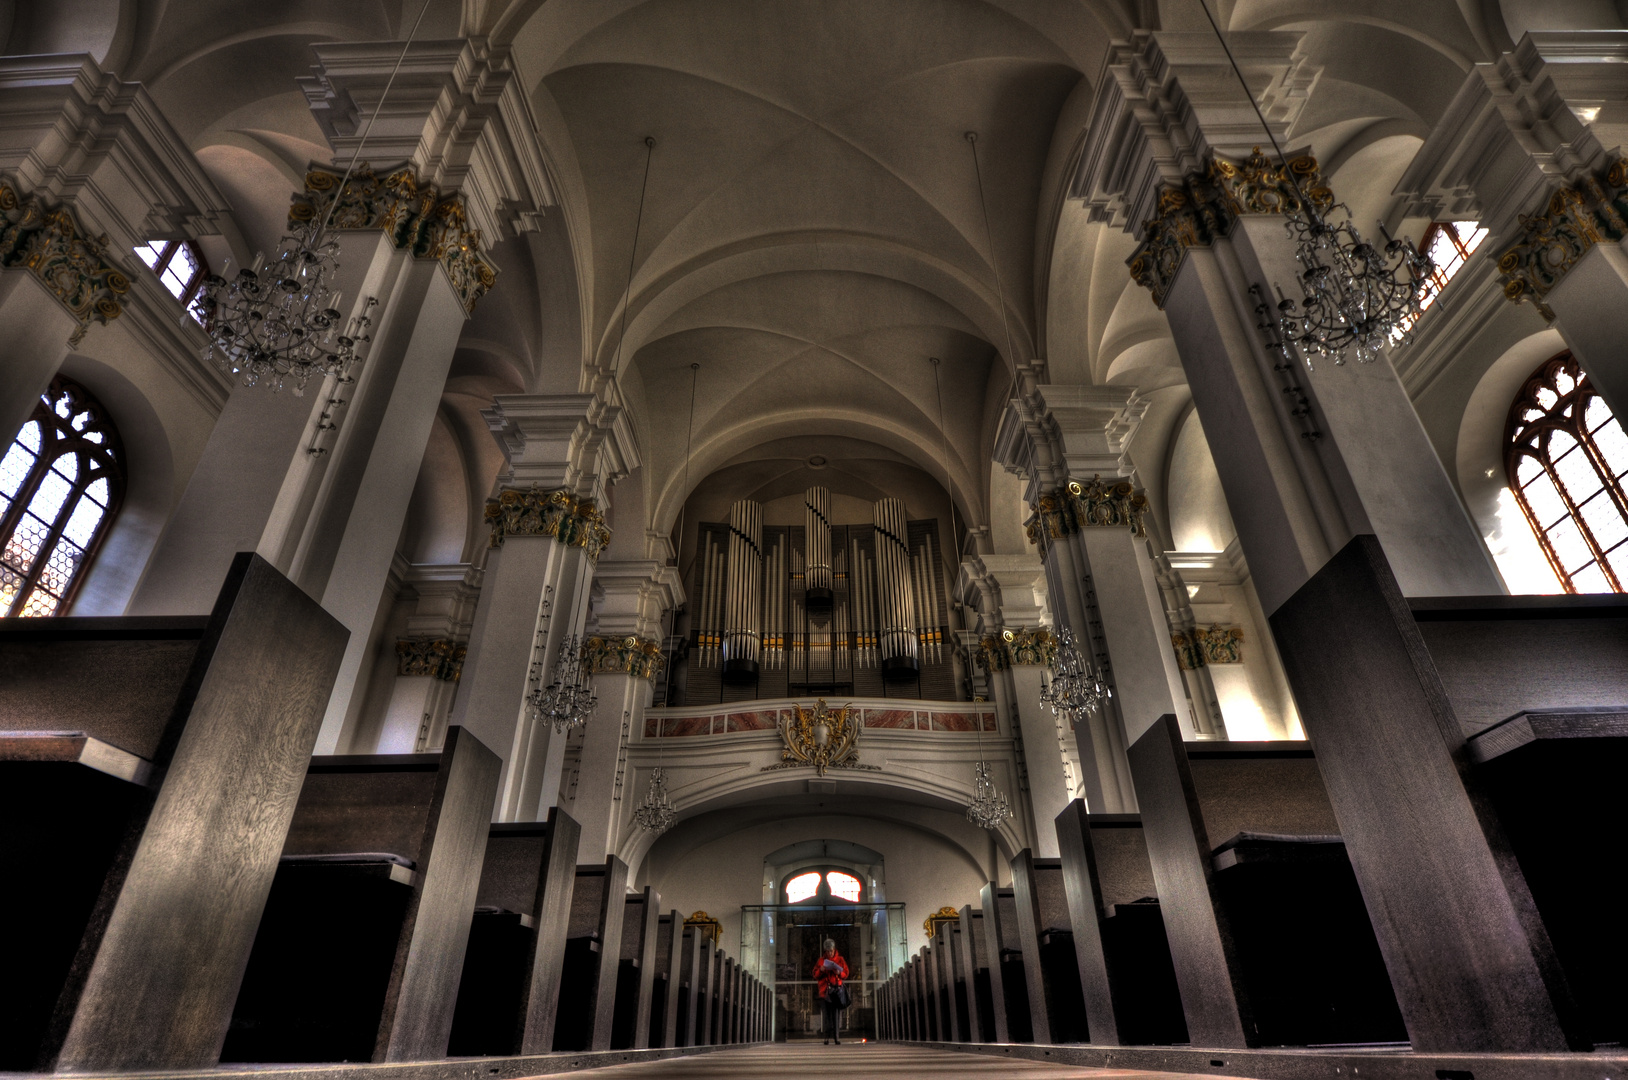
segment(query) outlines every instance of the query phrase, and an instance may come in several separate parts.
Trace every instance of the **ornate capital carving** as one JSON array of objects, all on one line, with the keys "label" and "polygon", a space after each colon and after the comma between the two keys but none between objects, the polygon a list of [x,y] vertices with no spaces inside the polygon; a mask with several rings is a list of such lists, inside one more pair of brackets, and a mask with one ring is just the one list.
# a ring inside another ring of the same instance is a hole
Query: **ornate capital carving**
[{"label": "ornate capital carving", "polygon": [[999,635],[985,635],[979,642],[977,657],[980,665],[990,672],[1005,670],[1014,666],[1054,666],[1058,641],[1045,626],[1015,630],[1005,630]]},{"label": "ornate capital carving", "polygon": [[450,682],[459,682],[467,649],[467,645],[448,639],[402,639],[397,641],[398,676],[428,676]]},{"label": "ornate capital carving", "polygon": [[1628,232],[1628,162],[1621,158],[1611,160],[1600,176],[1587,175],[1553,193],[1542,212],[1519,216],[1521,239],[1500,256],[1498,266],[1506,298],[1516,303],[1529,298],[1544,318],[1552,322],[1555,316],[1543,298],[1590,249],[1599,243],[1620,241]]},{"label": "ornate capital carving", "polygon": [[1172,641],[1179,667],[1183,670],[1192,670],[1209,665],[1241,664],[1244,635],[1241,628],[1214,625],[1208,628],[1197,628],[1172,634]]},{"label": "ornate capital carving", "polygon": [[1071,480],[1063,489],[1041,496],[1026,529],[1030,542],[1036,545],[1043,559],[1050,542],[1088,527],[1127,527],[1138,537],[1146,536],[1144,516],[1149,504],[1145,494],[1125,480],[1105,481],[1099,475],[1086,484]]},{"label": "ornate capital carving", "polygon": [[582,648],[582,660],[587,674],[622,673],[651,681],[665,664],[660,643],[630,635],[623,637],[590,637]]},{"label": "ornate capital carving", "polygon": [[439,261],[468,313],[472,312],[477,302],[495,283],[496,269],[481,252],[481,233],[470,226],[465,198],[460,194],[443,197],[434,185],[421,185],[412,166],[403,166],[380,178],[367,164],[361,164],[339,190],[342,172],[313,166],[305,176],[305,191],[295,194],[289,213],[290,222],[296,225],[323,218],[334,202],[331,228],[352,230],[377,229],[387,233],[395,247],[410,250],[415,257]]},{"label": "ornate capital carving", "polygon": [[38,279],[80,324],[69,339],[69,346],[78,346],[93,319],[105,325],[123,312],[122,300],[132,285],[124,273],[105,259],[108,238],[86,236],[68,207],[48,207],[37,194],[23,194],[13,179],[0,175],[0,266],[24,269]]},{"label": "ornate capital carving", "polygon": [[484,515],[492,530],[490,547],[499,548],[508,536],[548,536],[567,546],[585,548],[590,558],[595,559],[610,542],[611,532],[592,499],[580,499],[566,488],[547,491],[534,486],[528,490],[504,489],[496,499],[488,500]]},{"label": "ornate capital carving", "polygon": [[1151,291],[1155,302],[1160,308],[1189,247],[1210,245],[1216,238],[1228,234],[1239,216],[1285,214],[1300,210],[1302,192],[1313,205],[1323,210],[1333,205],[1333,194],[1323,181],[1316,159],[1309,154],[1293,158],[1284,166],[1275,165],[1256,147],[1251,155],[1239,163],[1215,155],[1203,173],[1190,173],[1179,186],[1165,185],[1158,192],[1157,216],[1143,224],[1143,240],[1127,262],[1132,279]]}]

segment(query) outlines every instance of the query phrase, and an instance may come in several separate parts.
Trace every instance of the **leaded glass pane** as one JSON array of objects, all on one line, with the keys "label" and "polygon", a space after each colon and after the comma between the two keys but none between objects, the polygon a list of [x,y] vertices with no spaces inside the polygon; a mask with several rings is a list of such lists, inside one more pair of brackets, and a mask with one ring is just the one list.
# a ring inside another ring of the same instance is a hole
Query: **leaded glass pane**
[{"label": "leaded glass pane", "polygon": [[1555,461],[1553,469],[1575,504],[1580,504],[1588,499],[1601,488],[1603,481],[1586,454],[1578,449]]},{"label": "leaded glass pane", "polygon": [[0,616],[7,614],[21,586],[22,574],[0,562]]},{"label": "leaded glass pane", "polygon": [[1548,538],[1563,568],[1570,573],[1592,560],[1593,555],[1573,518],[1566,517],[1547,531]]},{"label": "leaded glass pane", "polygon": [[41,431],[38,421],[31,421],[23,426],[16,441],[36,455],[41,447]]},{"label": "leaded glass pane", "polygon": [[1628,470],[1628,437],[1615,419],[1611,419],[1594,432],[1593,438],[1604,461],[1613,476],[1619,476]]},{"label": "leaded glass pane", "polygon": [[37,583],[56,595],[60,595],[66,591],[72,577],[84,555],[83,550],[69,540],[61,538],[52,550],[41,572],[37,578]]},{"label": "leaded glass pane", "polygon": [[167,243],[162,241],[158,241],[136,246],[134,250],[140,259],[150,268],[156,267],[161,259]]},{"label": "leaded glass pane", "polygon": [[1628,526],[1608,493],[1602,490],[1578,509],[1599,547],[1603,550],[1611,549],[1628,536]]},{"label": "leaded glass pane", "polygon": [[1523,492],[1536,520],[1542,528],[1546,529],[1569,512],[1552,480],[1547,473],[1543,473],[1525,487]]},{"label": "leaded glass pane", "polygon": [[70,418],[72,414],[72,406],[66,394],[62,394],[56,401],[54,406],[54,410],[56,414],[64,419]]},{"label": "leaded glass pane", "polygon": [[71,453],[59,455],[52,463],[52,470],[60,474],[63,478],[71,483],[78,478],[79,470],[78,455]]},{"label": "leaded glass pane", "polygon": [[1551,462],[1556,462],[1576,446],[1576,439],[1566,431],[1554,430],[1549,433],[1547,444],[1547,452]]},{"label": "leaded glass pane", "polygon": [[1517,480],[1522,487],[1545,470],[1542,464],[1538,459],[1529,455],[1522,455],[1517,466]]},{"label": "leaded glass pane", "polygon": [[1612,592],[1613,590],[1609,580],[1598,565],[1592,562],[1585,568],[1570,573],[1574,587],[1580,593]]},{"label": "leaded glass pane", "polygon": [[71,492],[71,483],[53,469],[46,472],[29,505],[29,511],[45,522],[54,522]]},{"label": "leaded glass pane", "polygon": [[[36,455],[19,443],[13,444],[0,462],[0,493],[9,498],[15,496],[36,460]],[[37,425],[30,424],[31,429]]]},{"label": "leaded glass pane", "polygon": [[1612,420],[1612,414],[1609,408],[1600,396],[1591,394],[1588,398],[1588,403],[1586,408],[1585,423],[1586,428],[1591,431],[1597,430],[1601,424]]},{"label": "leaded glass pane", "polygon": [[49,531],[46,525],[26,511],[21,516],[13,533],[7,540],[3,555],[4,561],[17,571],[25,573],[31,569]]},{"label": "leaded glass pane", "polygon": [[21,610],[17,614],[24,617],[41,617],[51,615],[56,609],[59,603],[58,599],[36,586]]},{"label": "leaded glass pane", "polygon": [[77,504],[72,512],[64,529],[63,535],[81,548],[88,547],[96,528],[105,513],[105,507],[87,498],[82,498]]},{"label": "leaded glass pane", "polygon": [[85,492],[86,497],[105,507],[108,503],[109,485],[107,478],[100,478],[90,483]]}]

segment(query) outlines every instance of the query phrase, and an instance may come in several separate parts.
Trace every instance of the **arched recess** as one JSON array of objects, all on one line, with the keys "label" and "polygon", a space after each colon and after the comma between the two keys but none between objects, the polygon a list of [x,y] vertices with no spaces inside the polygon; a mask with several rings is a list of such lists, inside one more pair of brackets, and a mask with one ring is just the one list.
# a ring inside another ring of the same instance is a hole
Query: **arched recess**
[{"label": "arched recess", "polygon": [[1511,593],[1557,593],[1563,591],[1506,482],[1503,440],[1506,422],[1516,393],[1540,363],[1566,348],[1558,331],[1550,328],[1520,339],[1506,349],[1485,371],[1469,398],[1460,421],[1456,457],[1456,474],[1465,503],[1485,539]]},{"label": "arched recess", "polygon": [[126,488],[122,505],[89,569],[69,614],[80,616],[122,615],[177,497],[175,455],[163,421],[144,391],[115,367],[76,351],[65,356],[60,372],[89,390],[106,409],[120,435],[126,459]]},{"label": "arched recess", "polygon": [[786,883],[809,867],[838,867],[848,871],[861,880],[865,889],[864,902],[875,903],[886,902],[885,855],[871,848],[851,841],[822,838],[788,844],[763,856],[763,900],[765,904],[784,903]]},{"label": "arched recess", "polygon": [[979,888],[991,878],[1009,881],[1011,857],[1027,845],[1011,822],[989,834],[965,821],[965,793],[929,790],[904,778],[858,782],[838,779],[834,792],[809,793],[807,777],[770,773],[766,781],[739,783],[710,797],[687,799],[680,790],[672,794],[681,820],[657,839],[633,826],[618,850],[637,885],[652,885],[662,894],[664,907],[706,911],[723,922],[725,947],[733,950],[739,939],[740,906],[763,902],[764,857],[788,845],[815,840],[846,840],[877,851],[889,868],[886,902],[904,903],[912,953],[925,941],[921,920],[940,907],[976,903]]}]

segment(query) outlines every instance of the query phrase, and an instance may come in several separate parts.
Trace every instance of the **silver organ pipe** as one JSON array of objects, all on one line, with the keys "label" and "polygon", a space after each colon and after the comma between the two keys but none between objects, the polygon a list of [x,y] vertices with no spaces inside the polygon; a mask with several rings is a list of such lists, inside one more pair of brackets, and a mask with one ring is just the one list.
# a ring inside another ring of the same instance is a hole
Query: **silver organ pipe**
[{"label": "silver organ pipe", "polygon": [[715,667],[720,661],[719,650],[721,642],[720,629],[721,616],[720,605],[722,586],[722,555],[715,540],[709,533],[707,551],[706,574],[703,592],[704,630],[703,667]]},{"label": "silver organ pipe", "polygon": [[831,498],[829,490],[815,485],[805,491],[805,606],[810,616],[819,622],[830,615],[834,601],[831,549]]},{"label": "silver organ pipe", "polygon": [[898,499],[883,499],[874,504],[873,513],[876,553],[876,582],[878,598],[879,641],[883,678],[891,680],[914,680],[919,674],[919,647],[907,536],[906,510],[903,501]]},{"label": "silver organ pipe", "polygon": [[751,684],[758,678],[761,638],[763,588],[762,505],[752,500],[740,500],[732,505],[729,520],[729,545],[723,651],[723,680],[733,684]]},{"label": "silver organ pipe", "polygon": [[924,539],[924,555],[923,559],[925,594],[927,605],[927,615],[926,622],[929,629],[930,651],[924,654],[933,662],[941,662],[945,631],[944,615],[936,582],[937,554],[934,549],[932,533],[928,532]]}]

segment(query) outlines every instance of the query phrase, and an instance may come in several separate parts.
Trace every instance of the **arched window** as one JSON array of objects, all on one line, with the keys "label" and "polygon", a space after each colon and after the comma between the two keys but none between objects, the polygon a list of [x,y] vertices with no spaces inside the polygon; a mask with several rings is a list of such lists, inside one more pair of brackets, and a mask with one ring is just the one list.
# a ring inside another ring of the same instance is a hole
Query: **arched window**
[{"label": "arched window", "polygon": [[1628,501],[1624,494],[1624,474],[1628,472],[1628,437],[1568,351],[1543,363],[1517,394],[1506,424],[1506,469],[1510,486],[1562,584],[1568,592],[1623,592],[1628,577]]},{"label": "arched window", "polygon": [[851,902],[857,903],[860,899],[863,887],[859,879],[853,875],[842,871],[831,871],[825,876],[833,896]]},{"label": "arched window", "polygon": [[[1426,283],[1420,302],[1421,312],[1430,307],[1447,284],[1462,268],[1488,235],[1489,231],[1473,221],[1443,222],[1432,222],[1425,232],[1418,248],[1431,259],[1434,269]],[[1399,338],[1411,329],[1417,320],[1417,316],[1409,316],[1396,330],[1392,337]]]},{"label": "arched window", "polygon": [[164,286],[198,321],[202,321],[201,312],[196,303],[201,283],[208,272],[207,264],[196,247],[187,240],[157,240],[135,247],[135,253],[157,275]]},{"label": "arched window", "polygon": [[0,616],[48,616],[66,610],[124,495],[124,462],[121,442],[104,409],[83,387],[60,377],[54,380],[0,463]]}]

